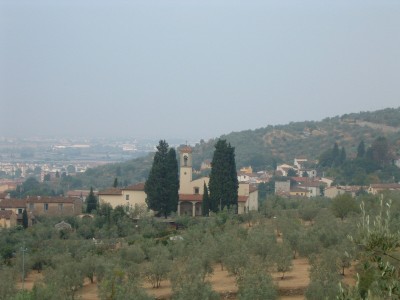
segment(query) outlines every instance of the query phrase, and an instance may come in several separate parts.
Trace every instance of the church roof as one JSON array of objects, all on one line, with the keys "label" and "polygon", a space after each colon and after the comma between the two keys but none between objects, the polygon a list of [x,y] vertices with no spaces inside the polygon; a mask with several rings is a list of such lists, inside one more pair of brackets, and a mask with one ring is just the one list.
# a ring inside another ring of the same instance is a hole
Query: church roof
[{"label": "church roof", "polygon": [[193,151],[191,147],[189,146],[185,146],[179,150],[181,151],[179,152],[184,153],[192,153]]}]

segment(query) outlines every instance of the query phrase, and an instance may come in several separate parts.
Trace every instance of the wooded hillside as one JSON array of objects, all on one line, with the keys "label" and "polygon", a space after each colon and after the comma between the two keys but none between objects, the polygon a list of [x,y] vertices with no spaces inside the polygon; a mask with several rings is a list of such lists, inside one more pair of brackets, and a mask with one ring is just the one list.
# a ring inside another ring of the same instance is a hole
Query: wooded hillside
[{"label": "wooded hillside", "polygon": [[[398,108],[389,108],[372,112],[353,113],[329,118],[319,121],[292,122],[284,125],[269,126],[253,130],[246,130],[223,135],[219,138],[225,139],[235,147],[236,159],[236,164],[238,168],[251,165],[254,170],[272,169],[276,162],[291,162],[297,156],[305,156],[311,159],[317,159],[323,151],[331,147],[336,142],[341,147],[345,147],[349,158],[356,156],[358,145],[362,139],[367,147],[379,136],[385,136],[399,155],[400,149],[400,107]],[[77,178],[82,186],[88,187],[93,186],[100,188],[111,186],[115,176],[119,178],[120,184],[129,184],[146,180],[150,168],[153,154],[127,162],[112,164],[89,170]],[[194,168],[199,169],[202,162],[207,159],[211,159],[216,139],[212,139],[208,141],[201,141],[193,147],[193,162]]]}]

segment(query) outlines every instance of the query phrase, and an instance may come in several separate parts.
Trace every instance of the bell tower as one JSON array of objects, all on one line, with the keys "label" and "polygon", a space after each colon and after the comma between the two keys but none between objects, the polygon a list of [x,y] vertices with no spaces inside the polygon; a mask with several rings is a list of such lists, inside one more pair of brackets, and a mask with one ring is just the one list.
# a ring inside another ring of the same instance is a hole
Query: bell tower
[{"label": "bell tower", "polygon": [[190,194],[192,193],[192,189],[190,184],[192,180],[192,148],[188,146],[184,146],[180,151],[180,189],[179,193],[186,194]]}]

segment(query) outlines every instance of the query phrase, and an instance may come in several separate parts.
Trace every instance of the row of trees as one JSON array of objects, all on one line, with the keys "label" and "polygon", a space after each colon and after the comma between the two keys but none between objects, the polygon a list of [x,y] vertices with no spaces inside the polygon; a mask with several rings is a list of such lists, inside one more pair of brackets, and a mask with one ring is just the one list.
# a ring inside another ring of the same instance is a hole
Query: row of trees
[{"label": "row of trees", "polygon": [[[61,220],[52,218],[40,218],[39,223],[23,231],[17,228],[4,230],[0,236],[0,299],[51,299],[55,294],[61,299],[75,299],[80,292],[84,278],[97,282],[100,299],[151,299],[141,285],[146,281],[156,288],[163,284],[163,280],[170,279],[172,287],[172,299],[218,299],[219,295],[212,289],[209,278],[216,268],[226,269],[236,280],[239,299],[277,299],[277,288],[269,274],[273,271],[281,272],[282,281],[290,268],[294,257],[308,257],[310,264],[310,284],[306,292],[306,299],[387,299],[399,297],[399,262],[397,249],[400,244],[399,230],[400,226],[400,195],[392,194],[385,197],[393,199],[380,205],[378,198],[366,194],[356,199],[339,197],[338,206],[343,206],[364,203],[360,208],[337,219],[335,205],[323,198],[301,201],[297,199],[269,198],[259,213],[237,215],[225,210],[207,218],[195,218],[183,217],[176,220],[186,228],[177,232],[156,219],[144,217],[135,224],[123,207],[113,209],[108,205],[101,205],[93,219],[67,218],[73,231],[57,231],[53,225]],[[32,292],[17,292],[15,284],[17,275],[21,269],[23,242],[28,250],[25,259],[27,268],[44,274],[43,283],[36,283]],[[361,261],[355,266],[359,276],[359,284],[354,287],[343,286],[339,289],[342,274],[356,261]],[[281,237],[282,242],[278,242],[277,235]],[[182,238],[169,239],[178,236]]]},{"label": "row of trees", "polygon": [[357,148],[357,154],[355,158],[347,160],[345,148],[343,146],[340,151],[337,143],[335,143],[333,148],[329,149],[322,153],[319,159],[319,166],[320,170],[325,172],[328,176],[336,178],[337,184],[344,184],[367,185],[371,183],[386,182],[396,182],[400,180],[400,169],[394,165],[393,161],[395,156],[393,148],[385,137],[379,137],[368,147],[366,147],[364,141],[360,142]]}]

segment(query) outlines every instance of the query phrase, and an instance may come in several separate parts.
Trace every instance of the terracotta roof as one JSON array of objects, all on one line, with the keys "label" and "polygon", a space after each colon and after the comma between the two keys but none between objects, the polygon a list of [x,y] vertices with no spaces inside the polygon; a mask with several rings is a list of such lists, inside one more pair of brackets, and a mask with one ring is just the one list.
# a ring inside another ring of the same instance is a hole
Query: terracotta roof
[{"label": "terracotta roof", "polygon": [[0,219],[10,219],[10,218],[13,213],[13,211],[9,210],[0,210]]},{"label": "terracotta roof", "polygon": [[26,203],[68,203],[74,203],[77,199],[78,198],[70,197],[30,197],[26,199]]},{"label": "terracotta roof", "polygon": [[305,182],[310,181],[312,180],[308,177],[292,177],[293,180],[297,182]]},{"label": "terracotta roof", "polygon": [[122,191],[120,189],[116,188],[111,188],[98,192],[98,195],[122,195]]},{"label": "terracotta roof", "polygon": [[179,152],[184,153],[192,153],[193,151],[191,147],[189,146],[185,146],[179,150],[181,151]]},{"label": "terracotta roof", "polygon": [[26,206],[26,200],[24,199],[2,199],[4,200],[0,201],[0,208],[25,208]]},{"label": "terracotta roof", "polygon": [[400,189],[400,184],[394,183],[382,183],[378,184],[371,184],[370,186],[371,188],[380,189]]},{"label": "terracotta roof", "polygon": [[326,183],[317,181],[312,181],[310,182],[305,182],[301,183],[301,185],[299,186],[306,187],[319,187],[321,185],[326,185]]},{"label": "terracotta roof", "polygon": [[[90,191],[91,190],[71,190],[67,192],[67,196],[70,197],[87,197],[89,195]],[[93,191],[94,195],[97,195],[97,191]]]},{"label": "terracotta roof", "polygon": [[139,184],[131,185],[123,189],[124,190],[140,191],[144,191],[144,189],[145,183],[137,183]]},{"label": "terracotta roof", "polygon": [[246,202],[249,197],[247,196],[238,196],[238,202]]}]

